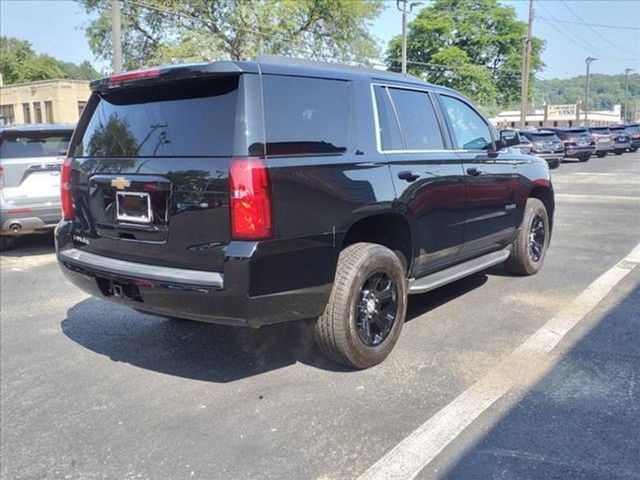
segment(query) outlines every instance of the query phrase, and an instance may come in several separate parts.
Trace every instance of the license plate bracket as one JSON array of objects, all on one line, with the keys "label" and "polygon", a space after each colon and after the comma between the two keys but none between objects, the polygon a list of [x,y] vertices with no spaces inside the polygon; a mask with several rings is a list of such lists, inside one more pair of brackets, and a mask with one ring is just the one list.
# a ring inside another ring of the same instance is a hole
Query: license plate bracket
[{"label": "license plate bracket", "polygon": [[149,193],[141,192],[116,192],[116,215],[117,221],[140,223],[150,223],[152,219],[151,199]]}]

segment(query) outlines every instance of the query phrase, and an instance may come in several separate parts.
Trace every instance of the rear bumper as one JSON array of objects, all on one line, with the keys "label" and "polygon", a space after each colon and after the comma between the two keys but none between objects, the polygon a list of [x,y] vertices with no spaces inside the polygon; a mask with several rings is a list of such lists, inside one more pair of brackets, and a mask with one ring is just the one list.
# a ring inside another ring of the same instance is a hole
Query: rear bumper
[{"label": "rear bumper", "polygon": [[593,154],[597,148],[595,146],[583,147],[570,146],[566,146],[564,155],[565,157],[574,158],[582,155],[589,154]]},{"label": "rear bumper", "polygon": [[615,143],[614,145],[614,149],[617,150],[625,150],[631,148],[631,142],[626,142],[622,143]]},{"label": "rear bumper", "polygon": [[42,208],[8,208],[4,205],[0,212],[0,235],[22,235],[53,230],[60,220],[61,214],[59,206]]},{"label": "rear bumper", "polygon": [[72,283],[90,295],[134,308],[147,313],[168,317],[176,317],[211,323],[253,327],[315,317],[321,314],[326,305],[331,287],[330,283],[252,296],[251,278],[264,278],[265,272],[255,271],[264,262],[254,262],[250,255],[229,257],[225,262],[223,272],[215,272],[158,266],[120,260],[84,251],[74,246],[71,236],[71,222],[61,222],[56,230],[56,249],[58,262],[66,278]]},{"label": "rear bumper", "polygon": [[614,150],[613,144],[609,143],[610,144],[596,144],[596,149],[594,150],[598,153],[612,153]]}]

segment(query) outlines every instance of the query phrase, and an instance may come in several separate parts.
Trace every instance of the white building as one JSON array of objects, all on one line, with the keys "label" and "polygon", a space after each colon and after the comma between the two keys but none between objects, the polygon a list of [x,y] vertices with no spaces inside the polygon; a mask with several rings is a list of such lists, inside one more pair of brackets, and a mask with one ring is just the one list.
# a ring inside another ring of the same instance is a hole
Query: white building
[{"label": "white building", "polygon": [[[580,111],[580,104],[570,104],[568,105],[547,105],[542,109],[537,109],[526,115],[526,121],[525,126],[540,127],[567,127],[585,125],[585,112]],[[618,124],[622,122],[621,113],[621,105],[615,105],[612,111],[588,111],[588,121],[589,125],[598,126],[603,125]],[[495,117],[489,120],[498,128],[520,128],[520,110],[517,111],[505,111],[501,112]]]}]

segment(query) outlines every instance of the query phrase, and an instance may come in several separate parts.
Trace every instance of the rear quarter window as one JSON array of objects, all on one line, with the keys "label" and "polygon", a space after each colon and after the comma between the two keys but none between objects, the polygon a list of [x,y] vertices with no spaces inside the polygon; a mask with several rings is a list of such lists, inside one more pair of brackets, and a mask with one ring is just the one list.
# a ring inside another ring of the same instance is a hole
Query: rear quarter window
[{"label": "rear quarter window", "polygon": [[266,155],[304,155],[337,154],[346,152],[349,141],[349,119],[350,105],[349,82],[337,80],[269,75],[263,75],[263,82],[266,140]]}]

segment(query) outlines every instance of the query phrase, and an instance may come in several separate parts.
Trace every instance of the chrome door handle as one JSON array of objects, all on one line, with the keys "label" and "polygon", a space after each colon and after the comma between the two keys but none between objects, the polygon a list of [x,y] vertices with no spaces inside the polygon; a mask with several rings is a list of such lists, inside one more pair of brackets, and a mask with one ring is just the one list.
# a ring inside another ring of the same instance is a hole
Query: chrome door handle
[{"label": "chrome door handle", "polygon": [[405,170],[406,171],[401,171],[397,173],[398,178],[409,182],[412,182],[418,179],[421,175],[420,173],[415,171]]}]

